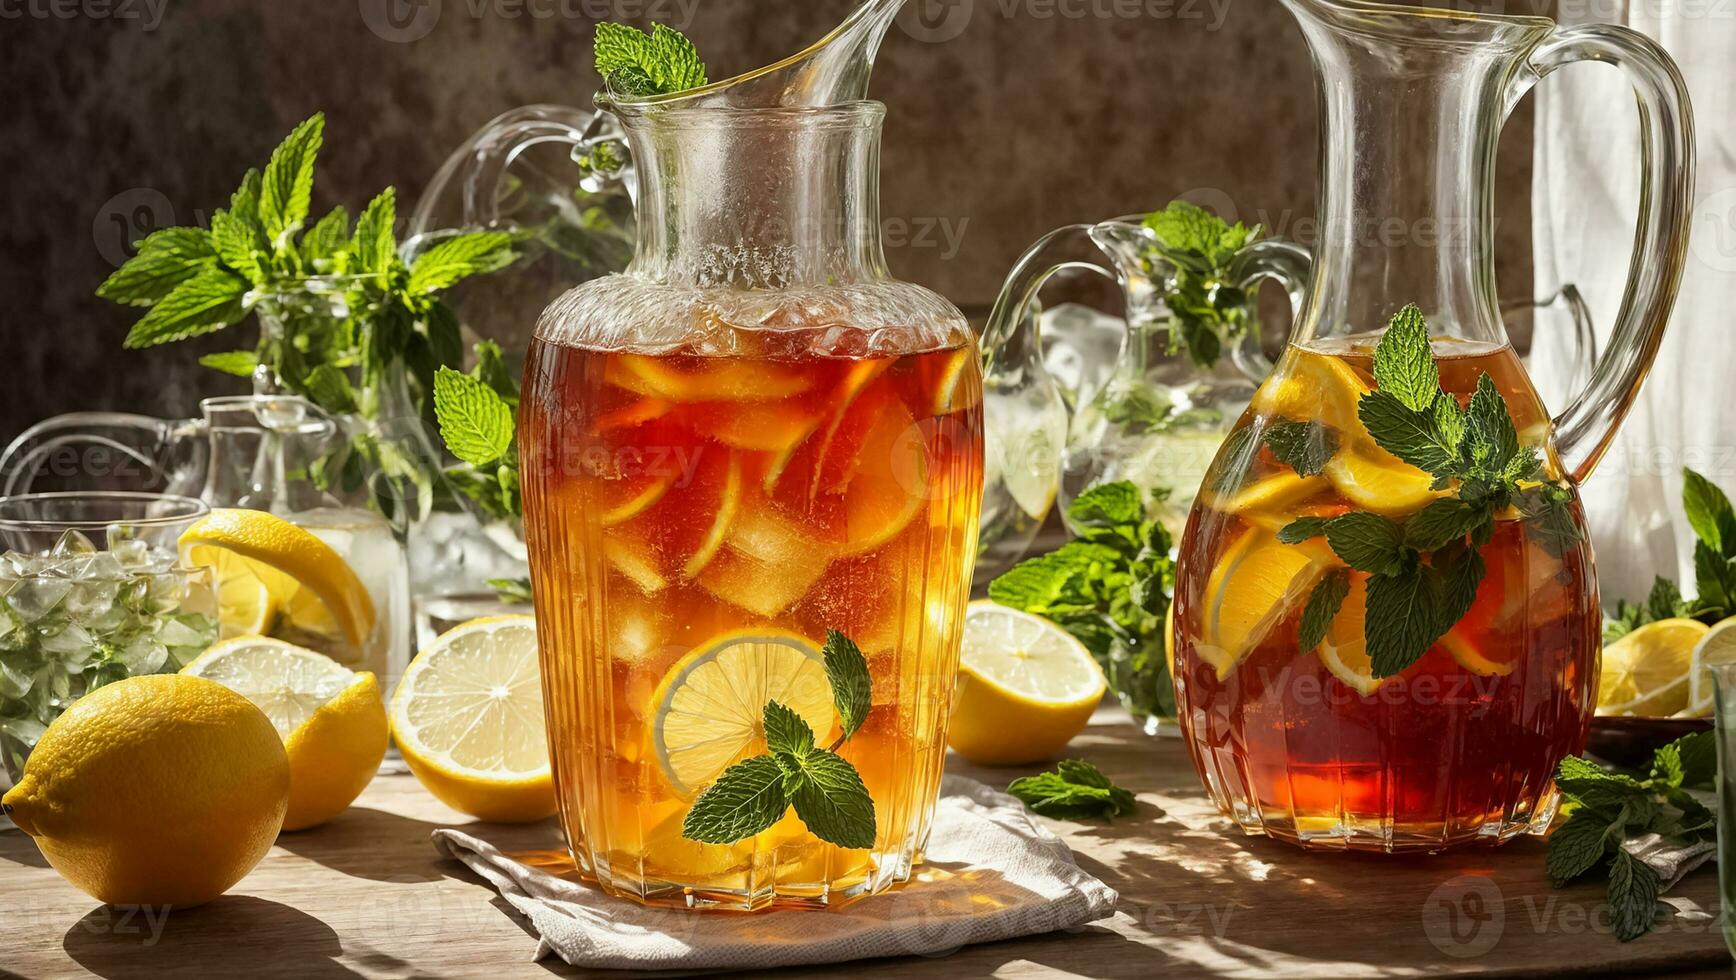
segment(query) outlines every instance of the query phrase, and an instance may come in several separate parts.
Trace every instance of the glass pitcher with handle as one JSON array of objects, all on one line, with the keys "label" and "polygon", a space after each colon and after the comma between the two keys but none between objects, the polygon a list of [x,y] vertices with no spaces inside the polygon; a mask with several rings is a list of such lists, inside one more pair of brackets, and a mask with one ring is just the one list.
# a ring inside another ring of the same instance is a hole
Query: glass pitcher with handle
[{"label": "glass pitcher with handle", "polygon": [[[1173,612],[1174,675],[1180,725],[1203,782],[1221,810],[1246,830],[1306,846],[1383,851],[1433,850],[1545,831],[1556,810],[1555,767],[1583,747],[1596,702],[1601,619],[1593,560],[1575,487],[1591,474],[1633,401],[1661,339],[1683,271],[1693,184],[1691,112],[1682,78],[1663,50],[1634,31],[1601,26],[1562,29],[1546,18],[1499,16],[1344,0],[1283,0],[1301,24],[1320,76],[1323,122],[1321,239],[1290,344],[1211,467],[1180,546]],[[1585,390],[1556,418],[1547,414],[1503,330],[1494,294],[1492,178],[1497,132],[1518,98],[1555,69],[1584,60],[1610,63],[1628,74],[1641,100],[1645,170],[1635,255],[1619,323]]]}]

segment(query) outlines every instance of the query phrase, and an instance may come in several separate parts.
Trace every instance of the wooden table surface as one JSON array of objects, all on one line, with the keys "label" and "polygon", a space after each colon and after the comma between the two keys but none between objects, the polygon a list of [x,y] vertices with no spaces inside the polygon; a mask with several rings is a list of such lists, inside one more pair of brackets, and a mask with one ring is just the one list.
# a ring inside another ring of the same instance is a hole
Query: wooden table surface
[{"label": "wooden table surface", "polygon": [[[1179,741],[1144,737],[1116,710],[1105,709],[1073,749],[1140,794],[1140,813],[1111,825],[1053,822],[1085,867],[1121,892],[1118,915],[1079,931],[967,948],[945,958],[883,960],[777,974],[792,977],[1286,977],[1519,976],[1585,974],[1730,976],[1730,958],[1715,922],[1716,873],[1703,868],[1664,899],[1671,910],[1653,934],[1624,945],[1609,936],[1601,882],[1553,891],[1543,876],[1543,844],[1530,838],[1499,848],[1414,858],[1312,854],[1232,830],[1203,797]],[[429,831],[469,822],[424,793],[410,776],[380,777],[352,810],[327,826],[284,836],[261,865],[227,896],[206,906],[153,919],[102,907],[60,880],[22,833],[0,833],[0,973],[28,977],[429,977],[585,975],[554,959],[532,962],[536,941],[484,883],[456,861],[436,859]],[[510,851],[557,846],[557,830],[551,823],[513,828],[478,826],[475,831]],[[978,769],[954,759],[954,770],[1001,785],[1018,773]]]}]

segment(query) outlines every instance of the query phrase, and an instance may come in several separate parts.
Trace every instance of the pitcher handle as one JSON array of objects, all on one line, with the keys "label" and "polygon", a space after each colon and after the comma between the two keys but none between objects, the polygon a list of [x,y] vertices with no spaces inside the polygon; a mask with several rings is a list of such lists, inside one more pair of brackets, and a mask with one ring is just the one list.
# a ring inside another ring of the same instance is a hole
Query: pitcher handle
[{"label": "pitcher handle", "polygon": [[[1073,224],[1056,229],[1044,235],[1025,251],[1015,263],[995,302],[984,328],[981,340],[986,377],[1021,367],[1033,367],[1039,370],[1042,362],[1041,340],[1036,308],[1041,289],[1057,274],[1067,271],[1088,271],[1119,282],[1119,274],[1098,256],[1102,253],[1091,235],[1094,224]],[[1064,251],[1076,256],[1060,260],[1056,255]],[[1079,254],[1089,254],[1091,258],[1078,258]],[[1091,247],[1087,253],[1081,245]]]},{"label": "pitcher handle", "polygon": [[[1284,239],[1268,238],[1249,244],[1236,257],[1230,271],[1241,291],[1248,292],[1263,280],[1275,280],[1286,293],[1293,319],[1301,317],[1305,292],[1312,275],[1312,254],[1308,249]],[[1257,315],[1249,331],[1254,335],[1231,349],[1232,362],[1242,374],[1256,385],[1263,383],[1273,368],[1260,346]]]},{"label": "pitcher handle", "polygon": [[573,107],[539,103],[511,110],[490,121],[444,163],[421,197],[412,216],[410,228],[420,233],[450,228],[450,223],[434,213],[446,197],[442,192],[448,184],[456,181],[462,192],[461,228],[502,228],[500,209],[503,191],[511,165],[526,149],[549,142],[569,145],[576,163],[604,143],[617,144],[621,167],[593,172],[586,178],[588,189],[597,190],[612,182],[621,181],[632,187],[630,161],[618,126],[610,116]]},{"label": "pitcher handle", "polygon": [[1616,326],[1586,388],[1555,421],[1557,448],[1566,470],[1576,482],[1587,478],[1603,457],[1637,397],[1639,388],[1654,362],[1677,295],[1686,262],[1695,179],[1694,122],[1686,84],[1674,62],[1661,46],[1634,30],[1605,24],[1560,29],[1534,49],[1530,61],[1531,77],[1519,79],[1510,106],[1532,86],[1563,66],[1588,61],[1610,64],[1623,71],[1637,91],[1642,135],[1642,193],[1632,267]]},{"label": "pitcher handle", "polygon": [[[40,467],[53,454],[68,447],[83,445],[104,448],[146,468],[153,475],[168,479],[163,459],[180,423],[144,415],[108,412],[78,412],[51,417],[29,427],[0,452],[0,495],[29,494]],[[115,431],[140,433],[149,449],[142,449],[110,435]]]}]

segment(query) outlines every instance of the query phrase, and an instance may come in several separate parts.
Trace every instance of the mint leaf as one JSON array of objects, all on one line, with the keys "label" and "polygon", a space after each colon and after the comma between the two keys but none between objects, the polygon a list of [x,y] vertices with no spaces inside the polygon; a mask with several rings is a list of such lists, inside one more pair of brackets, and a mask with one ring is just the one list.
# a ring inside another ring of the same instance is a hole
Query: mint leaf
[{"label": "mint leaf", "polygon": [[1069,504],[1068,515],[1074,523],[1092,527],[1112,527],[1138,524],[1146,516],[1143,496],[1135,484],[1127,480],[1096,485]]},{"label": "mint leaf", "polygon": [[1379,575],[1390,574],[1402,568],[1408,555],[1404,542],[1405,534],[1402,526],[1396,522],[1372,513],[1358,511],[1347,513],[1332,519],[1326,524],[1325,533],[1328,543],[1339,558],[1353,569]]},{"label": "mint leaf", "polygon": [[799,756],[780,756],[778,761],[787,767],[794,763],[799,776],[794,789],[789,794],[797,815],[816,837],[841,847],[859,849],[873,847],[877,835],[874,803],[858,772],[852,764],[835,753],[820,748]]},{"label": "mint leaf", "polygon": [[1259,235],[1258,229],[1252,229],[1240,223],[1231,225],[1209,210],[1184,200],[1176,200],[1162,210],[1148,214],[1143,224],[1155,234],[1165,256],[1194,271],[1211,272],[1224,265]]},{"label": "mint leaf", "polygon": [[1315,538],[1324,536],[1334,519],[1314,516],[1298,517],[1277,532],[1277,539],[1282,543],[1294,545]]},{"label": "mint leaf", "polygon": [[[1459,438],[1449,437],[1440,424],[1443,418],[1451,418],[1447,409],[1413,410],[1386,388],[1364,394],[1358,402],[1358,416],[1378,446],[1399,459],[1438,477],[1456,475],[1460,467]],[[1453,399],[1442,394],[1448,403]]]},{"label": "mint leaf", "polygon": [[768,749],[773,754],[804,755],[815,748],[815,734],[806,721],[793,710],[774,700],[764,706],[762,722]]},{"label": "mint leaf", "polygon": [[1554,557],[1562,557],[1578,544],[1581,538],[1581,531],[1573,511],[1574,492],[1570,489],[1549,484],[1520,491],[1513,503],[1525,519],[1528,536]]},{"label": "mint leaf", "polygon": [[1336,617],[1350,591],[1350,573],[1343,569],[1334,569],[1326,574],[1313,590],[1304,609],[1300,629],[1299,650],[1303,653],[1312,652],[1321,644],[1332,622]]},{"label": "mint leaf", "polygon": [[1569,756],[1557,767],[1556,783],[1561,792],[1572,801],[1590,809],[1613,815],[1618,812],[1632,799],[1647,794],[1646,786],[1626,774],[1609,772],[1591,761]]},{"label": "mint leaf", "polygon": [[608,85],[622,94],[641,96],[675,93],[704,86],[707,82],[706,69],[693,44],[682,34],[662,24],[655,24],[649,34],[621,24],[602,22],[596,26],[594,46],[595,68]]},{"label": "mint leaf", "polygon": [[258,364],[257,354],[252,351],[241,350],[235,351],[202,355],[197,362],[202,366],[238,377],[251,378]]},{"label": "mint leaf", "polygon": [[1387,392],[1412,412],[1422,412],[1433,408],[1440,389],[1440,379],[1431,348],[1426,321],[1420,309],[1413,304],[1405,307],[1393,316],[1375,352],[1373,370],[1379,390]]},{"label": "mint leaf", "polygon": [[1656,576],[1646,604],[1646,609],[1652,621],[1685,615],[1687,608],[1677,583],[1660,575]]},{"label": "mint leaf", "polygon": [[244,299],[249,284],[233,273],[216,267],[209,267],[183,282],[149,310],[131,329],[125,341],[126,348],[142,348],[212,332],[240,321],[245,315]]},{"label": "mint leaf", "polygon": [[[302,237],[301,252],[306,259],[317,262],[333,258],[349,244],[350,230],[348,212],[342,205],[337,205],[323,217]],[[317,271],[330,272],[335,270],[323,268]]]},{"label": "mint leaf", "polygon": [[1515,426],[1507,405],[1489,375],[1483,374],[1471,399],[1466,414],[1468,426],[1466,449],[1473,466],[1484,473],[1500,475],[1519,450]]},{"label": "mint leaf", "polygon": [[288,245],[288,236],[300,228],[309,213],[315,161],[323,141],[324,113],[317,113],[294,129],[273,152],[262,176],[259,193],[259,219],[267,239],[274,249]]},{"label": "mint leaf", "polygon": [[1233,430],[1221,445],[1212,471],[1215,475],[1209,477],[1216,492],[1226,494],[1236,492],[1259,451],[1261,443],[1257,438],[1254,428],[1250,425]]},{"label": "mint leaf", "polygon": [[1694,556],[1699,604],[1721,611],[1736,609],[1736,561],[1723,555],[1704,541],[1697,541]]},{"label": "mint leaf", "polygon": [[1338,437],[1335,432],[1318,422],[1281,421],[1271,425],[1265,432],[1265,442],[1280,462],[1292,468],[1299,476],[1308,477],[1320,474],[1338,449]]},{"label": "mint leaf", "polygon": [[746,759],[729,767],[695,800],[683,821],[682,835],[689,839],[710,844],[728,844],[762,833],[778,822],[789,807],[789,801],[784,789],[785,771],[773,757],[761,755]]},{"label": "mint leaf", "polygon": [[352,248],[352,273],[389,273],[397,261],[397,248],[394,229],[396,218],[394,188],[388,187],[373,199],[358,218]]},{"label": "mint leaf", "polygon": [[1131,792],[1114,784],[1094,766],[1082,760],[1064,760],[1058,764],[1055,771],[1015,779],[1008,787],[1008,792],[1038,814],[1059,819],[1109,819],[1130,814],[1136,809],[1136,799]]},{"label": "mint leaf", "polygon": [[1625,850],[1618,849],[1610,871],[1608,893],[1614,934],[1622,942],[1632,941],[1650,930],[1656,917],[1659,880],[1656,872]]},{"label": "mint leaf", "polygon": [[1437,592],[1440,605],[1437,625],[1438,635],[1445,635],[1467,614],[1476,601],[1480,587],[1486,575],[1486,564],[1478,551],[1461,543],[1435,553],[1431,571],[1438,581]]},{"label": "mint leaf", "polygon": [[212,214],[210,234],[214,247],[223,264],[256,286],[264,284],[268,277],[269,259],[264,241],[255,231],[254,226],[224,210],[218,210]]},{"label": "mint leaf", "polygon": [[495,271],[512,263],[516,257],[513,250],[514,236],[503,232],[480,232],[460,235],[441,241],[416,258],[411,267],[407,291],[415,295],[423,295],[443,290],[470,276]]},{"label": "mint leaf", "polygon": [[329,411],[341,414],[352,413],[357,410],[357,398],[349,379],[342,370],[329,362],[317,365],[307,376],[304,383],[308,395],[316,404]]},{"label": "mint leaf", "polygon": [[511,445],[514,434],[513,411],[498,394],[481,382],[443,365],[436,374],[434,389],[435,411],[442,438],[450,451],[461,460],[474,466],[484,466],[504,456]]},{"label": "mint leaf", "polygon": [[1683,472],[1683,504],[1687,519],[1698,539],[1716,553],[1727,556],[1736,550],[1736,512],[1727,496],[1715,485],[1699,473],[1685,468]]},{"label": "mint leaf", "polygon": [[1552,831],[1548,839],[1546,862],[1547,873],[1554,887],[1562,887],[1583,875],[1597,865],[1609,851],[1613,832],[1619,832],[1607,820],[1590,811],[1578,810],[1567,821]]},{"label": "mint leaf", "polygon": [[519,378],[506,367],[499,344],[486,340],[477,343],[474,348],[477,363],[471,375],[486,384],[498,394],[510,405],[517,406],[519,398]]},{"label": "mint leaf", "polygon": [[1365,636],[1374,678],[1385,678],[1397,675],[1420,660],[1440,637],[1438,608],[1439,600],[1432,575],[1423,566],[1415,565],[1396,574],[1376,575],[1370,578],[1367,592]]},{"label": "mint leaf", "polygon": [[1662,780],[1672,788],[1710,786],[1717,777],[1716,736],[1712,730],[1690,734],[1655,750],[1653,766],[1653,778]]},{"label": "mint leaf", "polygon": [[1435,501],[1406,520],[1404,525],[1405,543],[1419,551],[1430,552],[1467,537],[1479,526],[1493,519],[1486,507],[1480,507],[1457,498],[1444,498]]},{"label": "mint leaf", "polygon": [[842,738],[846,740],[855,734],[871,710],[872,698],[872,680],[866,660],[859,647],[840,631],[828,630],[826,642],[822,651],[825,670],[832,689],[833,697],[842,725]]},{"label": "mint leaf", "polygon": [[97,289],[96,295],[116,303],[139,306],[148,306],[163,299],[176,287],[214,265],[216,252],[209,233],[199,228],[167,228],[152,233],[139,243],[136,255],[114,271]]}]

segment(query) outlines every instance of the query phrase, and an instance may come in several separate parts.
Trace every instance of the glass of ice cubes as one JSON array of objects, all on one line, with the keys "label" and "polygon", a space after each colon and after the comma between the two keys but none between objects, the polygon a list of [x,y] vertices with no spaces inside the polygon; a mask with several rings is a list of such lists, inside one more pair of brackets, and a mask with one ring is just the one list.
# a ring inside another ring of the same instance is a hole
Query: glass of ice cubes
[{"label": "glass of ice cubes", "polygon": [[28,754],[48,725],[77,698],[99,687],[135,675],[177,671],[217,639],[217,600],[212,569],[183,564],[176,549],[180,534],[210,510],[195,498],[151,493],[71,492],[0,497],[0,779],[8,787],[19,777]]}]

